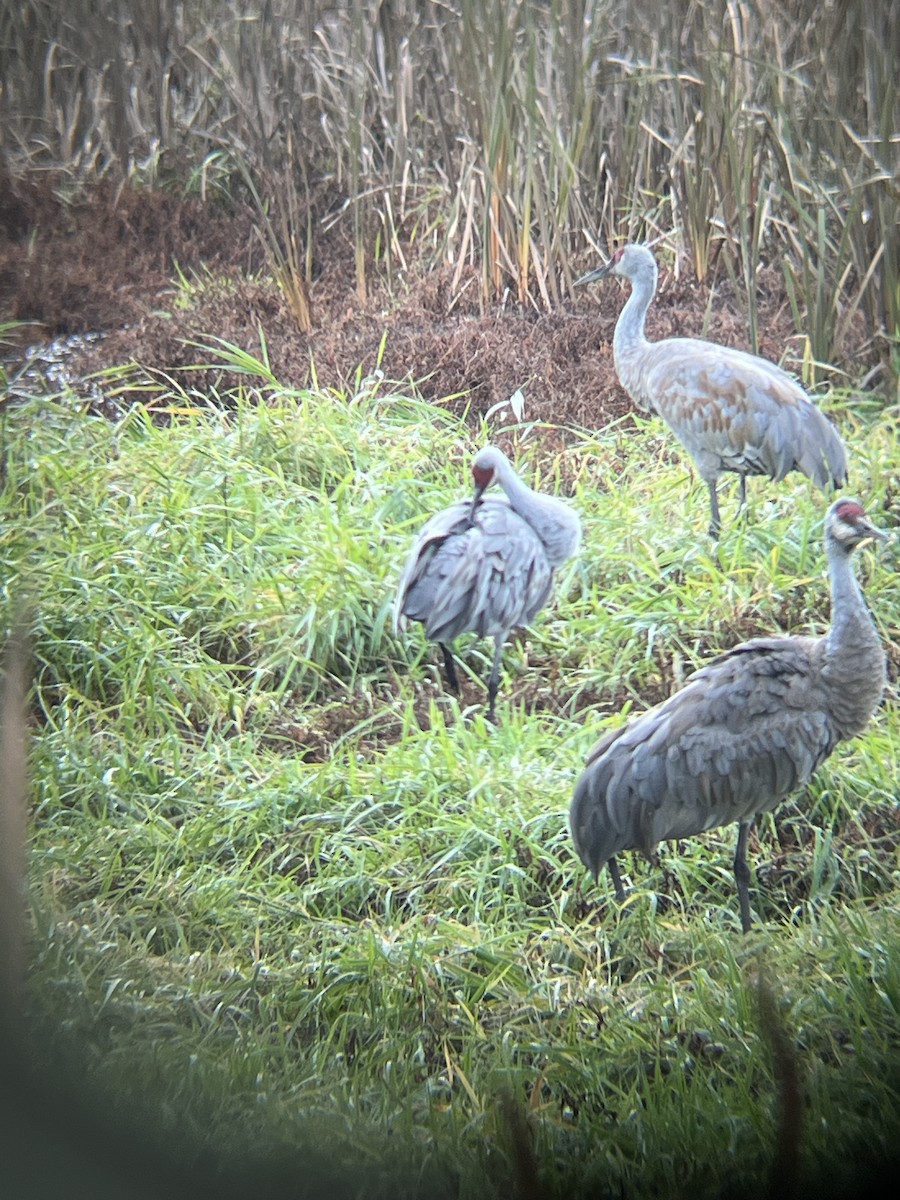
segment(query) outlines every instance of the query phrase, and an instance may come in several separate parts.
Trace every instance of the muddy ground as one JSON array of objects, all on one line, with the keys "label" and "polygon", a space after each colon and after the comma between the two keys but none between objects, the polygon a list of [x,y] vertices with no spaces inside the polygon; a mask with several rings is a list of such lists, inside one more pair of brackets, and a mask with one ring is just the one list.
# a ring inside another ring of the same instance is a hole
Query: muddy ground
[{"label": "muddy ground", "polygon": [[[263,250],[248,210],[219,211],[166,192],[102,185],[76,200],[61,200],[54,180],[43,177],[0,186],[0,319],[27,323],[16,335],[19,347],[74,334],[103,333],[105,337],[78,353],[69,370],[80,373],[129,362],[173,375],[190,389],[227,388],[221,371],[180,373],[203,356],[186,342],[214,335],[258,355],[262,329],[275,376],[286,385],[302,387],[311,381],[311,361],[320,387],[352,390],[354,379],[375,369],[383,342],[381,369],[389,380],[414,380],[423,396],[476,418],[522,388],[527,419],[596,428],[630,410],[630,403],[614,377],[611,336],[625,293],[613,282],[583,289],[552,312],[481,301],[477,268],[467,269],[453,289],[454,267],[431,268],[412,245],[402,246],[408,269],[389,287],[370,266],[367,301],[357,298],[350,217],[339,215],[340,197],[323,195],[316,216],[314,276],[311,286],[313,331],[301,334],[277,286],[269,281]],[[700,335],[710,299],[709,288],[662,270],[659,294],[648,319],[648,336]],[[774,270],[760,278],[762,353],[779,360],[794,331],[780,276]],[[726,279],[718,282],[712,302],[715,340],[748,349],[746,321]],[[178,273],[201,282],[187,307],[173,281]],[[584,270],[596,264],[593,254],[585,254]]]}]

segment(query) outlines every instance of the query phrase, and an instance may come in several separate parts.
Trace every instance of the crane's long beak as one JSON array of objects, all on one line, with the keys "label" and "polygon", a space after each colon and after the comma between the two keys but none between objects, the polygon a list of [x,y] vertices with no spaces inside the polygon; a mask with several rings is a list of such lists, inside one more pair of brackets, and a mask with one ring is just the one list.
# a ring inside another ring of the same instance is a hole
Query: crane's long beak
[{"label": "crane's long beak", "polygon": [[475,490],[471,506],[469,518],[469,525],[473,524],[477,507],[488,484],[477,484]]},{"label": "crane's long beak", "polygon": [[469,525],[473,524],[477,507],[485,491],[494,479],[494,469],[473,465],[472,472],[475,488],[469,519]]},{"label": "crane's long beak", "polygon": [[874,525],[867,517],[863,516],[856,523],[856,528],[860,539],[855,543],[857,547],[873,542],[892,542],[897,534],[887,532]]},{"label": "crane's long beak", "polygon": [[877,527],[867,520],[862,523],[862,530],[867,538],[884,542],[892,540],[891,534]]},{"label": "crane's long beak", "polygon": [[575,281],[575,286],[594,282],[609,275],[612,270],[612,261],[595,269],[584,275]]}]

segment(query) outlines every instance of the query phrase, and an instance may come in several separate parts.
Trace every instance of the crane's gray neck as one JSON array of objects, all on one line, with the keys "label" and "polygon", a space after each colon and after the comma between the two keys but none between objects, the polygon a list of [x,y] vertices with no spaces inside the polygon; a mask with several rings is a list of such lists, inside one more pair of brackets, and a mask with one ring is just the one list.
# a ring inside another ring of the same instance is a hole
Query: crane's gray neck
[{"label": "crane's gray neck", "polygon": [[496,473],[497,481],[508,498],[513,509],[527,520],[527,513],[533,505],[536,495],[530,487],[523,482],[509,463],[505,463]]},{"label": "crane's gray neck", "polygon": [[854,573],[850,553],[829,537],[826,548],[831,586],[832,609],[831,628],[826,638],[824,676],[830,685],[832,713],[842,737],[848,737],[862,730],[880,703],[886,679],[884,650]]},{"label": "crane's gray neck", "polygon": [[645,323],[648,310],[657,287],[657,267],[651,257],[646,262],[642,262],[631,279],[631,293],[619,316],[614,333],[613,342],[614,362],[623,385],[630,391],[630,364],[646,350],[648,344],[645,334]]},{"label": "crane's gray neck", "polygon": [[580,523],[576,514],[564,502],[534,491],[520,479],[508,463],[498,474],[498,481],[514,510],[529,524],[543,544],[550,565],[556,567],[572,555],[577,548],[580,538]]}]

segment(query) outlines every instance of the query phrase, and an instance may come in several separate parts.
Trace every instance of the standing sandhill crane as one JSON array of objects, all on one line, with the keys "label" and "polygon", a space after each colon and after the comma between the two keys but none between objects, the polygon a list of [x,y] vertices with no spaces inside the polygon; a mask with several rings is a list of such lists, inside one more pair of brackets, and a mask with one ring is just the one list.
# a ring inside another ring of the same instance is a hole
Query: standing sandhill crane
[{"label": "standing sandhill crane", "polygon": [[614,360],[619,381],[639,408],[659,414],[694,461],[709,490],[711,510],[710,535],[716,538],[721,527],[716,483],[722,471],[736,472],[740,478],[740,508],[746,501],[746,475],[765,475],[778,482],[794,469],[808,476],[821,490],[845,485],[847,478],[847,453],[834,427],[787,372],[766,359],[700,339],[671,338],[649,343],[644,332],[646,316],[657,287],[657,266],[648,247],[631,243],[616,251],[608,263],[576,280],[582,285],[615,273],[630,280],[632,291],[617,321],[613,342]]},{"label": "standing sandhill crane", "polygon": [[753,639],[717,657],[689,677],[684,687],[658,706],[605,735],[591,751],[571,802],[570,826],[578,855],[596,878],[607,862],[619,902],[625,897],[614,854],[624,849],[639,849],[649,856],[657,842],[690,836],[734,821],[740,824],[734,866],[743,930],[751,928],[746,851],[748,832],[756,815],[771,810],[806,782],[839,742],[861,732],[878,706],[886,680],[885,655],[852,569],[850,555],[863,540],[887,536],[873,526],[856,500],[840,499],[830,507],[825,522],[825,544],[831,588],[832,620],[830,632],[819,638],[796,636]]},{"label": "standing sandhill crane", "polygon": [[[479,450],[471,467],[476,490],[472,501],[459,501],[432,517],[424,526],[408,558],[399,583],[394,608],[395,630],[407,619],[423,622],[427,638],[440,644],[449,684],[456,693],[460,692],[452,652],[452,642],[465,631],[495,638],[495,654],[488,682],[489,716],[493,721],[503,646],[512,628],[529,624],[550,597],[555,569],[578,551],[581,531],[579,516],[563,501],[531,490],[519,477],[505,455],[495,446]],[[483,498],[483,492],[495,481],[504,491],[507,499]]]}]

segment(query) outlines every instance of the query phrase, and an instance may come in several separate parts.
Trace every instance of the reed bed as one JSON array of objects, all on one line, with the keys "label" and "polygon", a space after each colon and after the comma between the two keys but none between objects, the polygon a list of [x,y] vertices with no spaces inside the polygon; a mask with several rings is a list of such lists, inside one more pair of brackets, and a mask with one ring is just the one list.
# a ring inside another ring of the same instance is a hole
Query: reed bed
[{"label": "reed bed", "polygon": [[[65,5],[4,3],[0,9],[0,108],[7,171],[59,169],[62,187],[73,191],[101,176],[190,189],[227,203],[244,196],[254,207],[271,266],[301,329],[311,320],[311,270],[321,220],[345,222],[363,299],[371,272],[401,281],[412,246],[425,262],[478,267],[485,305],[509,298],[547,308],[568,293],[586,247],[667,234],[698,278],[732,278],[739,287],[755,341],[759,266],[770,264],[783,271],[809,366],[840,363],[853,320],[866,323],[863,372],[877,364],[896,380],[900,245],[897,226],[899,4],[893,0],[858,11],[838,0],[802,0],[787,7],[768,0],[678,0],[661,8],[647,0],[552,0],[541,4],[356,0],[343,6],[276,0],[250,12],[234,0],[106,4],[74,0]],[[312,198],[325,180],[336,188],[340,207],[317,212]]]}]

